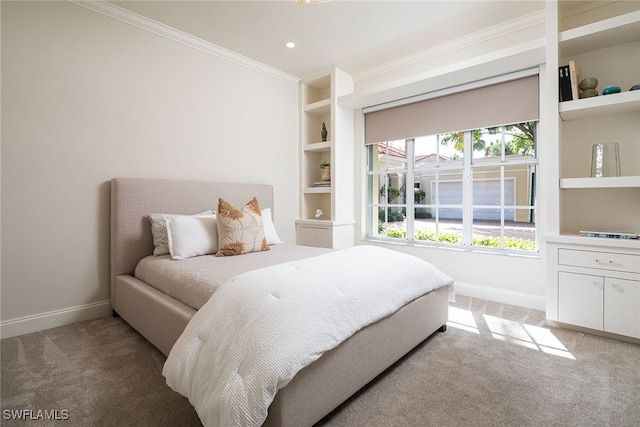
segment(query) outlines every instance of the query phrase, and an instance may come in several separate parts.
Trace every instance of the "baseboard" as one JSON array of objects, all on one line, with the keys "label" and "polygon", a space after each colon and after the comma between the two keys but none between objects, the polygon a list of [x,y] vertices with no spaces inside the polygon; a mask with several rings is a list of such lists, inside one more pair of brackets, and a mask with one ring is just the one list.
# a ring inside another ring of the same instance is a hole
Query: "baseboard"
[{"label": "baseboard", "polygon": [[4,321],[0,322],[0,338],[3,339],[26,334],[78,322],[106,316],[112,313],[110,300],[102,301],[38,314]]},{"label": "baseboard", "polygon": [[546,310],[546,301],[544,296],[535,295],[494,288],[456,281],[455,284],[456,294],[509,304],[522,307],[544,311]]},{"label": "baseboard", "polygon": [[[108,315],[112,313],[110,300],[78,306],[0,322],[0,339],[8,338],[26,334]],[[495,288],[455,281],[456,294],[473,297],[544,311],[546,304],[545,297]]]}]

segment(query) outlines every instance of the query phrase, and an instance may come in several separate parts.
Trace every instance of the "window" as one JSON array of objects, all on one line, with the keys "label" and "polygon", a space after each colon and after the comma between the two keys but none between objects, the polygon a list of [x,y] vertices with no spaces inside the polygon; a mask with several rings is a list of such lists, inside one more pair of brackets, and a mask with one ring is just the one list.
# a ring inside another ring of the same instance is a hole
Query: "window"
[{"label": "window", "polygon": [[371,107],[365,108],[365,142],[367,153],[367,234],[369,238],[406,242],[417,245],[437,245],[468,250],[531,253],[537,251],[536,214],[536,173],[538,166],[536,150],[536,128],[539,118],[539,72],[537,68],[517,72]]},{"label": "window", "polygon": [[367,187],[368,236],[377,239],[477,250],[525,253],[537,252],[536,215],[536,171],[538,167],[536,152],[536,120],[500,126],[422,136],[367,145]]}]

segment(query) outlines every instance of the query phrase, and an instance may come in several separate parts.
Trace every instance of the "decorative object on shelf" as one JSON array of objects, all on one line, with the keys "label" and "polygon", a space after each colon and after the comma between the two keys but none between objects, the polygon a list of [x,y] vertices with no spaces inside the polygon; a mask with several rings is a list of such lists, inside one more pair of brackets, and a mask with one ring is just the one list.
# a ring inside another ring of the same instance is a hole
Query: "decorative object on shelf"
[{"label": "decorative object on shelf", "polygon": [[322,173],[321,180],[324,181],[329,181],[331,180],[330,169],[330,163],[321,163],[320,166]]},{"label": "decorative object on shelf", "polygon": [[639,85],[635,85],[631,86],[632,87],[628,90],[631,91],[640,90],[640,83]]},{"label": "decorative object on shelf", "polygon": [[582,75],[581,68],[577,64],[575,60],[569,60],[569,69],[572,99],[576,100],[580,98],[580,90],[579,85],[582,79]]},{"label": "decorative object on shelf", "polygon": [[580,94],[580,99],[585,98],[593,97],[598,95],[597,87],[599,83],[598,79],[594,77],[589,77],[582,80],[581,81],[579,86],[582,91]]},{"label": "decorative object on shelf", "polygon": [[573,100],[572,94],[570,72],[569,65],[559,66],[559,102],[569,101]]},{"label": "decorative object on shelf", "polygon": [[597,88],[597,87],[599,83],[598,79],[593,77],[583,79],[580,83],[580,89],[583,90],[593,89]]},{"label": "decorative object on shelf", "polygon": [[595,97],[599,95],[597,89],[587,89],[589,90],[582,91],[580,95],[580,99]]},{"label": "decorative object on shelf", "polygon": [[628,232],[612,232],[598,231],[594,231],[580,230],[579,235],[583,237],[595,237],[602,238],[625,239],[639,239],[640,237],[638,233]]},{"label": "decorative object on shelf", "polygon": [[315,215],[315,219],[319,219],[318,220],[323,218],[323,211],[320,209],[316,209]]},{"label": "decorative object on shelf", "polygon": [[621,92],[621,88],[618,86],[608,86],[603,89],[602,94],[605,95],[617,93]]},{"label": "decorative object on shelf", "polygon": [[603,144],[594,144],[592,148],[592,154],[591,177],[616,177],[621,176],[620,166],[619,145],[618,143],[605,143]]},{"label": "decorative object on shelf", "polygon": [[322,123],[321,134],[321,140],[322,142],[326,142],[327,140],[327,136],[328,132],[327,131],[325,122]]}]

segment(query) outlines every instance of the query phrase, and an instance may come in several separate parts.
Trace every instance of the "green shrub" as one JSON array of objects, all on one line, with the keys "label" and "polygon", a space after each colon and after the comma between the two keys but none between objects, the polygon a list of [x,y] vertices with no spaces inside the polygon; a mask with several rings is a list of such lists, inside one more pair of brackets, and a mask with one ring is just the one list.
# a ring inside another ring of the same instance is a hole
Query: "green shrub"
[{"label": "green shrub", "polygon": [[[390,228],[386,230],[386,237],[393,238],[406,239],[406,231],[402,229],[394,228]],[[383,235],[385,235],[384,232]]]},{"label": "green shrub", "polygon": [[[390,203],[401,195],[401,191],[400,189],[396,187],[390,186],[388,189],[387,193],[388,203]],[[382,186],[380,189],[380,195],[383,196],[385,195],[386,186]]]},{"label": "green shrub", "polygon": [[[393,222],[404,221],[405,219],[405,215],[401,212],[396,210],[392,210],[390,207],[386,220],[389,222]],[[385,210],[381,208],[379,210],[379,221],[384,222],[385,220]]]},{"label": "green shrub", "polygon": [[[507,249],[523,251],[536,251],[536,245],[534,241],[522,239],[506,237],[504,240],[504,248]],[[477,237],[473,239],[473,245],[481,247],[491,247],[500,248],[500,237]],[[438,241],[447,243],[460,245],[464,243],[462,234],[457,233],[440,233]],[[416,230],[414,239],[417,240],[436,242],[435,232],[428,230]],[[406,230],[395,228],[388,228],[385,233],[380,230],[382,236],[391,238],[406,239]]]}]

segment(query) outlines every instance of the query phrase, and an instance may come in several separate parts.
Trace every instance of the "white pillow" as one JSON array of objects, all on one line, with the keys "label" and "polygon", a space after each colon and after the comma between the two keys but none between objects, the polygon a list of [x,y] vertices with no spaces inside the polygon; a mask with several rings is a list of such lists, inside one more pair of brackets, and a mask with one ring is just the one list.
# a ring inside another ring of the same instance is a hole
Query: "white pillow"
[{"label": "white pillow", "polygon": [[[149,214],[148,217],[151,223],[151,230],[153,238],[154,248],[153,255],[157,256],[169,254],[168,241],[166,222],[168,220],[176,218],[180,214]],[[200,216],[215,215],[215,212],[208,210],[195,215]]]},{"label": "white pillow", "polygon": [[268,245],[272,245],[284,243],[279,237],[272,219],[271,212],[270,208],[266,208],[261,210],[263,221],[263,225],[266,239]]},{"label": "white pillow", "polygon": [[184,259],[196,256],[216,253],[218,249],[218,238],[217,221],[215,215],[207,216],[178,216],[172,219],[166,221],[169,252],[172,258],[176,260]]}]

